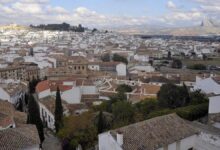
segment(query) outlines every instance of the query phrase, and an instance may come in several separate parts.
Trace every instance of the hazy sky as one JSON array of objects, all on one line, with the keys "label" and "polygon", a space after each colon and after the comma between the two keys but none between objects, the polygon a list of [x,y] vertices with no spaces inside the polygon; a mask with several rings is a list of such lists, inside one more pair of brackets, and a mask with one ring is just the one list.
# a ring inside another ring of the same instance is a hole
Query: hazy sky
[{"label": "hazy sky", "polygon": [[196,25],[200,24],[204,17],[207,17],[216,20],[220,19],[220,0],[0,0],[0,24],[6,24],[10,23],[25,24],[54,23],[59,23],[66,22],[72,24],[78,24],[80,23],[86,26],[92,27],[97,26],[97,27],[114,26],[135,25],[168,26],[187,26]]}]

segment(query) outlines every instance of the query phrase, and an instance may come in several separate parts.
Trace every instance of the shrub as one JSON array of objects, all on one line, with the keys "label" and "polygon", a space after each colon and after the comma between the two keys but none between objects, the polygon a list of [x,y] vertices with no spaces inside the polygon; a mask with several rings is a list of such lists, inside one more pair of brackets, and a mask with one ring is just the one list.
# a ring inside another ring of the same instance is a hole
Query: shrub
[{"label": "shrub", "polygon": [[208,111],[208,103],[202,103],[204,104],[194,105],[193,105],[181,108],[176,109],[176,111],[175,111],[179,116],[183,118],[191,121],[196,120],[207,115]]},{"label": "shrub", "polygon": [[208,68],[203,64],[195,64],[187,67],[188,69],[197,70],[206,70]]},{"label": "shrub", "polygon": [[124,84],[120,85],[116,88],[116,91],[121,92],[132,92],[132,87],[128,85]]},{"label": "shrub", "polygon": [[175,113],[182,118],[183,118],[190,121],[196,120],[207,115],[208,113],[208,103],[205,103],[197,105],[192,105],[185,107],[183,107],[175,109],[166,109],[158,111],[155,111],[151,113],[147,116],[147,119],[150,119],[156,117],[165,115],[173,113]]},{"label": "shrub", "polygon": [[181,69],[182,68],[182,64],[181,60],[177,59],[174,59],[172,63],[172,68]]},{"label": "shrub", "polygon": [[114,60],[112,61],[124,62],[122,63],[128,64],[128,60],[124,57],[117,54],[114,54],[112,59]]},{"label": "shrub", "polygon": [[155,99],[148,99],[144,100],[140,102],[135,105],[136,110],[142,114],[142,115],[146,117],[147,115],[153,111],[155,111],[158,107],[158,101]]},{"label": "shrub", "polygon": [[162,109],[164,110],[155,111],[150,113],[147,117],[147,119],[151,119],[152,118],[161,116],[170,114],[175,112],[173,108],[173,110],[171,109]]}]

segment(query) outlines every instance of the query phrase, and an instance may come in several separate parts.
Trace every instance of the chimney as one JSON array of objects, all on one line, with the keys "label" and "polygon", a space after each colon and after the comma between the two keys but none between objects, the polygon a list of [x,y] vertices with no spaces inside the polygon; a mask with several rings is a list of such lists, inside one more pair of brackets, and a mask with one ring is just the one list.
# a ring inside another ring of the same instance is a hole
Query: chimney
[{"label": "chimney", "polygon": [[121,147],[123,144],[123,134],[119,132],[117,134],[117,142]]}]

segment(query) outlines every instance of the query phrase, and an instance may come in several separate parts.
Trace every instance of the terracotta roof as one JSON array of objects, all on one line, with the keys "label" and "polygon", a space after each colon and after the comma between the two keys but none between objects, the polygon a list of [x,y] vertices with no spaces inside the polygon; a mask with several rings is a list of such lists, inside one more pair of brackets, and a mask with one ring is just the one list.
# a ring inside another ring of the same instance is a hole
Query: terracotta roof
[{"label": "terracotta roof", "polygon": [[[26,124],[27,118],[27,114],[23,112],[16,111],[13,105],[7,101],[0,100],[0,114],[3,114],[7,116],[7,118],[11,118],[11,121],[12,119],[14,123],[14,120],[16,124],[19,123],[21,123]],[[4,116],[2,115],[0,115],[0,116]],[[1,127],[1,122],[0,125]]]},{"label": "terracotta roof", "polygon": [[7,115],[12,116],[14,115],[15,111],[15,109],[13,105],[7,101],[1,100],[0,101],[0,112]]},{"label": "terracotta roof", "polygon": [[14,116],[15,123],[18,124],[18,123],[21,124],[26,124],[27,120],[27,114],[23,112],[17,111],[15,111]]},{"label": "terracotta roof", "polygon": [[49,89],[49,84],[48,80],[44,80],[46,81],[42,81],[37,84],[36,88],[36,92],[40,93],[41,92],[46,90]]},{"label": "terracotta roof", "polygon": [[26,149],[34,147],[32,146],[37,146],[40,144],[40,140],[39,137],[38,132],[35,125],[24,125],[17,128],[8,128],[10,129],[0,131],[0,149],[3,150],[9,150]]},{"label": "terracotta roof", "polygon": [[111,131],[109,132],[114,136],[112,137],[116,137],[116,134],[119,133],[123,134],[123,141],[124,139],[123,149],[128,150],[155,150],[162,147],[175,142],[191,136],[198,133],[198,131],[192,127],[189,123],[181,118],[175,114],[169,114],[171,115],[167,115],[155,118],[141,122],[133,124]]},{"label": "terracotta roof", "polygon": [[[75,86],[83,86],[81,85],[88,86],[93,85],[93,84],[92,80],[84,79],[69,79],[65,80],[49,80],[43,81],[37,84],[36,88],[36,92],[39,93],[48,89],[50,89],[50,91],[56,91],[58,86],[59,86],[60,91],[63,92],[71,89]],[[64,82],[73,82],[73,85],[64,85]]]},{"label": "terracotta roof", "polygon": [[72,89],[73,86],[65,85],[63,85],[64,80],[63,82],[63,80],[57,81],[51,81],[45,80],[47,81],[43,81],[37,84],[36,88],[36,92],[39,93],[48,89],[50,89],[52,91],[56,91],[58,86],[59,86],[59,88],[61,92],[66,91]]},{"label": "terracotta roof", "polygon": [[9,125],[14,124],[14,120],[13,120],[12,116],[7,115],[2,113],[0,113],[0,129],[3,128],[7,128]]},{"label": "terracotta roof", "polygon": [[140,87],[144,90],[144,92],[143,90],[144,94],[157,94],[160,90],[161,86],[158,85],[144,84]]}]

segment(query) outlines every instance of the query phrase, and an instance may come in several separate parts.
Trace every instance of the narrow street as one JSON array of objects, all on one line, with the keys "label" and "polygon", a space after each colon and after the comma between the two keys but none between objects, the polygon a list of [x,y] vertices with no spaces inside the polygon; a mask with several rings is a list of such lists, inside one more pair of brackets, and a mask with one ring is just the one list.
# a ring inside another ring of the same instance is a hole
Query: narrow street
[{"label": "narrow street", "polygon": [[53,133],[47,129],[45,129],[45,139],[43,143],[43,150],[60,150],[62,149],[61,144],[59,140],[54,134],[55,133]]}]

